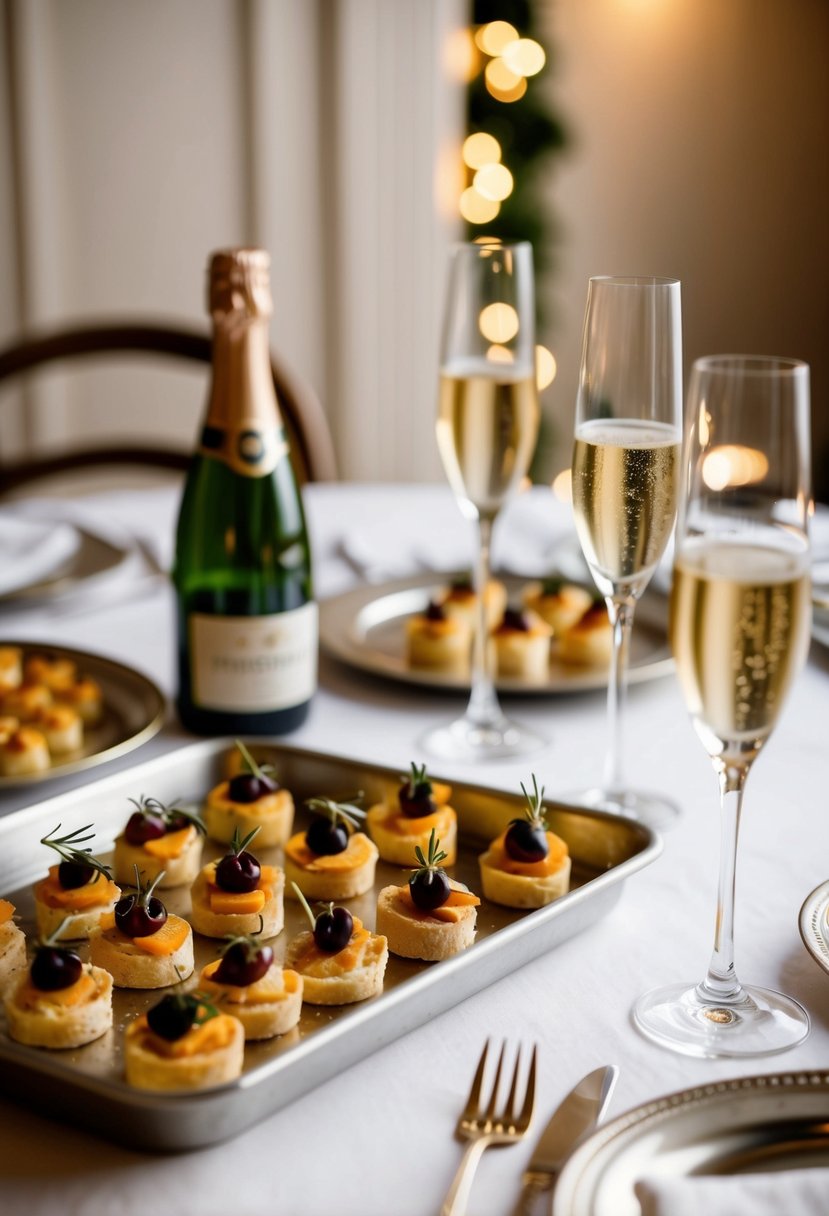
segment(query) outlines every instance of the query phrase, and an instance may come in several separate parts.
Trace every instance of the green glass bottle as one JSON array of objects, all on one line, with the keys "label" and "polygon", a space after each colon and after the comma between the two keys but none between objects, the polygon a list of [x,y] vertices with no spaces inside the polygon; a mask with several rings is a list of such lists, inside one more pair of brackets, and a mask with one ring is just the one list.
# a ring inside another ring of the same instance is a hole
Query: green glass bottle
[{"label": "green glass bottle", "polygon": [[214,329],[212,382],[204,428],[187,477],[179,516],[173,577],[178,599],[179,667],[178,711],[185,727],[199,734],[281,734],[298,726],[307,716],[317,677],[317,609],[312,597],[310,553],[303,511],[271,375],[268,324],[271,311],[268,253],[257,249],[236,249],[214,253],[210,263],[209,305]]}]

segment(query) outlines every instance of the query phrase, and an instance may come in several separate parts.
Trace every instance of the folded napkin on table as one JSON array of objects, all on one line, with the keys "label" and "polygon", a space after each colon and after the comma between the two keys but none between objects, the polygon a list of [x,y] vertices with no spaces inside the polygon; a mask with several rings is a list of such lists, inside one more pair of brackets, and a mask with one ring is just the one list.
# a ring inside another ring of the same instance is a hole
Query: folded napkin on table
[{"label": "folded napkin on table", "polygon": [[758,1174],[643,1179],[636,1183],[635,1192],[641,1204],[642,1216],[764,1216],[825,1216],[829,1211],[829,1169],[805,1169]]},{"label": "folded napkin on table", "polygon": [[70,522],[43,521],[27,518],[16,510],[6,509],[0,511],[0,596],[27,588],[56,572],[72,558],[80,544],[80,537],[76,528]]}]

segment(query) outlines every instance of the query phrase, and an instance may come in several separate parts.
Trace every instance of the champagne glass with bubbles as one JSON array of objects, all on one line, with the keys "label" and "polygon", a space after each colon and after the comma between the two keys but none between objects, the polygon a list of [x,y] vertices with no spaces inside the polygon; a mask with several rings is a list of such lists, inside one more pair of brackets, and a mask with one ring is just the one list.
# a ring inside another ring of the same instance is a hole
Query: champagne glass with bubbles
[{"label": "champagne glass with bubbles", "polygon": [[473,581],[477,602],[477,622],[473,641],[470,701],[463,717],[429,731],[422,741],[424,749],[441,758],[475,761],[522,755],[544,746],[545,740],[533,730],[509,720],[500,709],[491,672],[486,619],[485,591],[490,577],[490,544],[493,524],[502,506],[516,493],[529,468],[537,437],[540,414],[535,374],[533,250],[528,242],[481,241],[453,246],[449,271],[441,352],[437,442],[446,475],[464,514],[478,525],[478,555]]},{"label": "champagne glass with bubbles", "polygon": [[735,1057],[776,1053],[794,1045],[808,1034],[809,1016],[795,1000],[775,991],[740,984],[734,964],[734,906],[736,853],[744,787],[750,768],[767,741],[809,648],[811,611],[807,521],[809,506],[809,386],[807,365],[792,359],[721,355],[696,361],[691,378],[686,456],[687,487],[678,525],[669,632],[683,694],[697,733],[717,772],[721,804],[721,860],[713,950],[706,977],[698,984],[680,982],[641,997],[633,1012],[636,1025],[649,1037],[680,1053],[707,1057]]},{"label": "champagne glass with bubbles", "polygon": [[675,519],[682,430],[682,375],[680,282],[674,279],[646,277],[595,277],[589,283],[577,404],[572,475],[573,503],[577,533],[594,580],[606,602],[613,633],[613,649],[608,686],[609,740],[603,786],[579,795],[580,802],[633,817],[653,826],[662,826],[677,814],[675,805],[660,795],[628,790],[624,783],[622,721],[626,684],[628,648],[636,603],[649,583],[670,536]]}]

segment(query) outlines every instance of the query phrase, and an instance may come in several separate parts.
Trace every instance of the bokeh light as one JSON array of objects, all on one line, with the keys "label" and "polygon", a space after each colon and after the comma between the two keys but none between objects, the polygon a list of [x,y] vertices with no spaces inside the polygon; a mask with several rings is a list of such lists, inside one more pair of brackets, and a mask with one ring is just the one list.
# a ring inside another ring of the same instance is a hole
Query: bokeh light
[{"label": "bokeh light", "polygon": [[552,483],[552,491],[556,498],[563,502],[572,503],[572,472],[570,468],[566,468],[557,474]]},{"label": "bokeh light", "polygon": [[507,347],[497,344],[493,344],[487,350],[486,355],[487,361],[506,364],[512,364],[514,361],[514,357],[511,351]]},{"label": "bokeh light", "polygon": [[527,38],[522,38],[511,42],[502,48],[500,53],[504,63],[508,69],[518,76],[527,77],[533,76],[542,70],[546,62],[546,56],[543,48],[537,41]]},{"label": "bokeh light", "polygon": [[459,204],[460,214],[470,223],[487,223],[494,220],[500,210],[500,203],[485,198],[470,186],[461,193]]},{"label": "bokeh light", "polygon": [[473,188],[485,198],[500,202],[507,198],[512,192],[514,183],[512,174],[503,164],[487,164],[477,170],[473,179]]},{"label": "bokeh light", "polygon": [[703,460],[702,471],[703,482],[712,490],[720,491],[730,486],[741,486],[762,481],[769,471],[769,462],[767,456],[762,451],[739,445],[720,445],[707,453]]},{"label": "bokeh light", "polygon": [[474,40],[477,46],[489,56],[498,56],[504,47],[518,39],[518,31],[510,23],[503,21],[493,21],[479,28],[474,36]]},{"label": "bokeh light", "polygon": [[485,307],[481,312],[479,318],[479,330],[487,341],[497,344],[502,344],[511,340],[515,337],[519,329],[519,318],[516,309],[509,304],[502,302],[496,302]]},{"label": "bokeh light", "polygon": [[537,345],[535,349],[536,361],[536,378],[538,391],[542,391],[552,383],[556,375],[557,365],[555,358],[551,351],[543,345]]},{"label": "bokeh light", "polygon": [[445,41],[443,51],[443,63],[448,76],[459,83],[469,83],[477,73],[480,67],[481,56],[470,31],[464,28],[459,28],[452,31]]},{"label": "bokeh light", "polygon": [[501,158],[501,147],[497,139],[485,132],[476,132],[467,137],[463,145],[462,153],[465,164],[473,169],[478,169],[486,165],[498,163]]}]

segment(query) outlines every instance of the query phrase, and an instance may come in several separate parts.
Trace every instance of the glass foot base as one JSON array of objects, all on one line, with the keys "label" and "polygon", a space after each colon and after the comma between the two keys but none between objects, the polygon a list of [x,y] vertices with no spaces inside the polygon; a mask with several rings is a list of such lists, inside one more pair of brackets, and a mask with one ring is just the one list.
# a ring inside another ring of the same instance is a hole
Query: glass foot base
[{"label": "glass foot base", "polygon": [[445,725],[431,729],[418,740],[424,751],[435,758],[473,762],[507,759],[526,755],[543,749],[548,744],[548,740],[529,728],[502,717],[493,724],[482,726],[464,717]]},{"label": "glass foot base", "polygon": [[675,984],[651,991],[639,999],[633,1010],[633,1020],[640,1033],[664,1047],[685,1055],[708,1058],[735,1058],[775,1054],[787,1050],[805,1039],[811,1029],[808,1014],[798,1002],[778,992],[758,987],[743,987],[740,999],[734,1002],[719,1002],[701,998],[698,987],[685,984]]},{"label": "glass foot base", "polygon": [[672,826],[681,813],[679,805],[661,794],[645,791],[613,791],[601,788],[593,788],[585,791],[571,792],[562,796],[562,801],[567,801],[592,809],[606,811],[637,820],[650,828],[661,831]]}]

